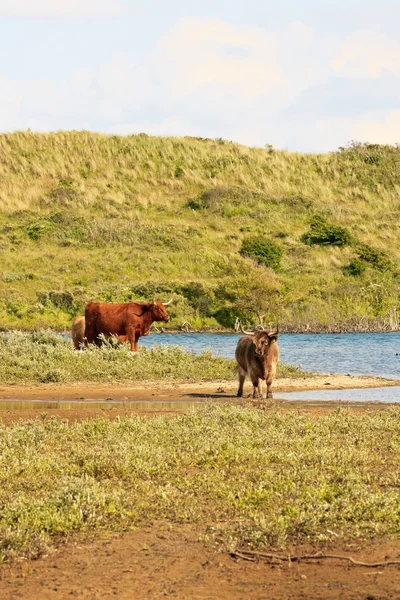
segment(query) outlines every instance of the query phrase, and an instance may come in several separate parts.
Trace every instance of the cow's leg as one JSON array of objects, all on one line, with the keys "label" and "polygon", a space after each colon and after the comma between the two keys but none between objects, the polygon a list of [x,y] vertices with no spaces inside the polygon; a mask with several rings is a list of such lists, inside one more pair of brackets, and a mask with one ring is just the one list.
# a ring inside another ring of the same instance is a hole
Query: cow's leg
[{"label": "cow's leg", "polygon": [[266,380],[267,389],[266,394],[266,398],[273,398],[272,389],[272,377]]},{"label": "cow's leg", "polygon": [[245,374],[239,366],[238,376],[239,384],[237,395],[237,397],[242,398],[243,396],[243,389],[245,378]]},{"label": "cow's leg", "polygon": [[252,382],[253,384],[253,399],[259,397],[260,397],[260,385],[259,380],[258,378],[254,378]]},{"label": "cow's leg", "polygon": [[138,349],[138,340],[140,336],[139,335],[135,330],[136,329],[131,328],[126,330],[128,340],[131,346],[131,351],[135,353]]},{"label": "cow's leg", "polygon": [[135,334],[135,329],[132,328],[126,329],[127,339],[130,344],[132,353],[137,351],[137,342]]},{"label": "cow's leg", "polygon": [[87,323],[86,326],[85,331],[85,335],[84,339],[85,341],[85,345],[96,343],[97,336],[96,335],[96,330],[94,326],[90,324]]}]

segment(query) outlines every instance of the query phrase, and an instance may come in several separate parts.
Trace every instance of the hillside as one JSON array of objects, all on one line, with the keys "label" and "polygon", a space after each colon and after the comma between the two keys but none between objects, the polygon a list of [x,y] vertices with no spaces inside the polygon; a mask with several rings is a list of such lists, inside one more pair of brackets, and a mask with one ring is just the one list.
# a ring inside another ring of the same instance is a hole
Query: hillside
[{"label": "hillside", "polygon": [[387,329],[398,328],[400,311],[400,147],[353,144],[335,153],[314,155],[250,148],[221,140],[189,138],[161,138],[144,135],[112,136],[82,132],[38,134],[29,131],[0,135],[0,328],[46,328],[65,329],[89,299],[109,301],[149,300],[154,292],[161,301],[175,296],[170,327],[177,327],[186,319],[196,328],[232,327],[238,315],[248,325],[257,321],[257,314],[264,315],[264,323],[279,321],[282,329],[294,331],[314,330],[327,331]]}]

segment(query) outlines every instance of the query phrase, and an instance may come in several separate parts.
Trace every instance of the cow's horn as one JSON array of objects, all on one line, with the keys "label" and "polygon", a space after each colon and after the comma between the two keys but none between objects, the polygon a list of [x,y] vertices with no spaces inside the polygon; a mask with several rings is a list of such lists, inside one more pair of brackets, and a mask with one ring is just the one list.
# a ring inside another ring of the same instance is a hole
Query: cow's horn
[{"label": "cow's horn", "polygon": [[163,302],[164,306],[169,306],[171,303],[172,305],[172,303],[174,299],[172,297],[171,300],[165,303],[164,304]]},{"label": "cow's horn", "polygon": [[268,336],[270,337],[277,336],[279,333],[279,324],[277,323],[276,327],[276,331],[274,332],[269,333]]},{"label": "cow's horn", "polygon": [[254,336],[254,332],[246,331],[242,328],[242,324],[240,322],[240,329],[241,333],[246,334],[244,335]]}]

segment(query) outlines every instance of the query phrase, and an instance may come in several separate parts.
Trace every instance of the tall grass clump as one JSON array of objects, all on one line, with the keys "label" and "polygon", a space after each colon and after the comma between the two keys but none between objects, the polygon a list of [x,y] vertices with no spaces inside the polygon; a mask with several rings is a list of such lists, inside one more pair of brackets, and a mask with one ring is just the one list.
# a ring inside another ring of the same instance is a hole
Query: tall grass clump
[{"label": "tall grass clump", "polygon": [[176,417],[101,419],[71,423],[53,418],[14,423],[7,427],[0,425],[0,560],[22,557],[36,558],[74,532],[120,531],[158,520],[196,524],[207,542],[231,551],[238,547],[277,548],[289,545],[398,535],[400,531],[400,498],[398,493],[400,461],[399,427],[400,411],[396,407],[357,414],[339,409],[319,418],[271,409],[262,410],[248,407],[211,405]]}]

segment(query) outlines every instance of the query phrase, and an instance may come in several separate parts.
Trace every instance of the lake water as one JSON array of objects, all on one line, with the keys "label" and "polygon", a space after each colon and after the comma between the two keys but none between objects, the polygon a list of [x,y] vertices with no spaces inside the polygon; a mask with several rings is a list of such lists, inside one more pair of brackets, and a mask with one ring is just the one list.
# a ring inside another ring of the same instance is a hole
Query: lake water
[{"label": "lake water", "polygon": [[276,392],[274,398],[299,402],[316,402],[320,401],[341,402],[353,402],[368,403],[372,402],[395,403],[400,403],[400,386],[393,386],[395,387],[349,389],[333,390],[329,389],[319,390],[313,390],[289,392]]},{"label": "lake water", "polygon": [[[287,400],[302,401],[333,401],[390,402],[400,402],[400,332],[386,333],[313,334],[279,334],[280,360],[301,367],[306,371],[329,374],[369,375],[399,380],[399,386],[373,389],[321,390],[298,392],[276,393],[275,397]],[[201,353],[209,349],[215,355],[227,358],[234,358],[235,347],[241,334],[202,333],[174,334],[154,334],[140,338],[139,346],[150,348],[156,345],[176,345],[194,353]]]},{"label": "lake water", "polygon": [[[362,333],[340,334],[281,334],[279,338],[280,360],[301,367],[306,371],[321,373],[329,373],[378,376],[400,380],[400,332],[393,333]],[[158,344],[168,344],[180,346],[191,352],[200,353],[208,349],[212,350],[213,354],[227,358],[233,358],[236,345],[240,335],[230,334],[188,333],[190,334],[154,334],[140,339],[139,345],[149,348]]]}]

